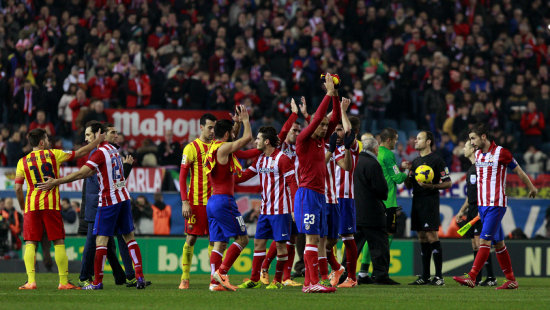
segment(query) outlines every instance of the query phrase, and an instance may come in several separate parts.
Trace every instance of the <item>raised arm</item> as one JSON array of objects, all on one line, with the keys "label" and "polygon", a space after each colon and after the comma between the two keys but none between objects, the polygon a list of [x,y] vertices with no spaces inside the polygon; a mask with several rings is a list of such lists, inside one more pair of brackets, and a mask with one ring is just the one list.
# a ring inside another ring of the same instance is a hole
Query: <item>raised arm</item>
[{"label": "raised arm", "polygon": [[341,110],[339,96],[338,98],[337,94],[332,96],[333,108],[329,122],[327,131],[325,137],[326,140],[334,131],[336,127],[341,120]]},{"label": "raised arm", "polygon": [[242,148],[248,144],[252,139],[252,135],[248,112],[247,111],[245,106],[239,105],[237,109],[239,117],[243,124],[244,128],[243,136],[239,139],[233,142],[224,143],[217,151],[217,159],[221,164],[225,164],[227,159],[228,155]]},{"label": "raised arm", "polygon": [[298,108],[293,98],[291,101],[291,107],[292,113],[284,124],[278,136],[281,143],[285,140],[292,127],[294,123],[298,118]]},{"label": "raised arm", "polygon": [[90,143],[85,146],[82,147],[75,151],[75,157],[73,158],[79,158],[87,154],[94,149],[98,147],[98,145],[104,141],[105,137],[105,133],[102,133],[100,128],[98,137],[95,139]]},{"label": "raised arm", "polygon": [[342,98],[341,105],[341,116],[343,128],[346,133],[350,131],[351,131],[352,127],[348,117],[347,114],[347,109],[349,108],[351,101],[350,99],[346,98]]}]

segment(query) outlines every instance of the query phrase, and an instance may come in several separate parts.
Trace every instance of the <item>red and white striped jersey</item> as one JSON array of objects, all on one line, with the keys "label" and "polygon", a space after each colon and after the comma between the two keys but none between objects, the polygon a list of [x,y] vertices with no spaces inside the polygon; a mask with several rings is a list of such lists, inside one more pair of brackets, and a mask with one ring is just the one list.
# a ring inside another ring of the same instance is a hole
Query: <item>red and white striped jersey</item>
[{"label": "red and white striped jersey", "polygon": [[296,145],[294,144],[290,144],[284,141],[279,145],[278,149],[286,155],[290,160],[293,164],[295,172],[297,183],[298,181],[298,168],[299,162],[296,153]]},{"label": "red and white striped jersey", "polygon": [[518,165],[516,161],[513,157],[510,151],[492,142],[487,153],[483,153],[480,149],[475,152],[475,162],[477,178],[478,206],[495,206],[506,207],[507,203],[507,199],[505,194],[507,167],[513,169]]},{"label": "red and white striped jersey", "polygon": [[[341,156],[337,158],[337,152],[335,151],[332,155],[329,161],[326,165],[327,172],[325,176],[325,189],[326,203],[331,204],[338,204],[337,198],[338,198],[337,194],[336,183],[336,173],[337,165],[337,161],[344,158]],[[325,152],[329,152],[329,144],[325,144]]]},{"label": "red and white striped jersey", "polygon": [[109,206],[130,199],[129,193],[126,187],[126,182],[123,171],[123,166],[119,152],[114,146],[107,142],[103,142],[84,165],[88,166],[91,169],[97,171],[97,175],[100,186],[98,207]]},{"label": "red and white striped jersey", "polygon": [[290,186],[285,178],[289,177],[294,178],[295,171],[291,161],[284,153],[276,149],[269,157],[262,153],[251,166],[247,169],[259,176],[262,190],[262,201],[260,213],[264,215],[268,215],[287,214],[293,211],[293,204],[292,197],[289,192],[285,188]]},{"label": "red and white striped jersey", "polygon": [[[337,198],[345,198],[354,199],[353,173],[356,166],[359,154],[359,146],[357,142],[354,142],[354,145],[350,149],[352,164],[350,171],[346,171],[339,166],[336,166],[336,174],[335,178],[336,182],[336,192]],[[345,147],[340,145],[335,152],[338,159],[344,159],[345,155]]]}]

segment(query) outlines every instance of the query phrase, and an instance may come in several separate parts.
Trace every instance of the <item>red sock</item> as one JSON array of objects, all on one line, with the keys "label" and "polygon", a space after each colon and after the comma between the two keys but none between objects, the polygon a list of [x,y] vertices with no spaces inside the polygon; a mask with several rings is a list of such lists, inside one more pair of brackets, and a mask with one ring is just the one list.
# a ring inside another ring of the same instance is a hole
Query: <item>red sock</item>
[{"label": "red sock", "polygon": [[326,257],[318,257],[319,270],[321,277],[322,280],[325,280],[329,278],[328,275],[328,262]]},{"label": "red sock", "polygon": [[309,275],[309,267],[308,269],[309,262],[309,258],[306,254],[305,256],[305,251],[303,255],[304,265],[304,270],[305,268],[304,277],[304,286],[309,286],[311,283]]},{"label": "red sock", "polygon": [[507,280],[514,281],[516,280],[513,271],[509,254],[505,245],[503,248],[496,250],[496,256],[500,266]]},{"label": "red sock", "polygon": [[286,263],[288,259],[288,255],[286,254],[282,255],[277,255],[276,271],[275,274],[274,280],[277,282],[281,282],[284,268]]},{"label": "red sock", "polygon": [[218,270],[219,270],[220,274],[226,275],[228,272],[231,267],[240,254],[242,250],[242,248],[238,243],[234,242],[229,248],[226,253],[226,256]]},{"label": "red sock", "polygon": [[341,264],[338,262],[332,249],[327,249],[327,258],[328,262],[330,265],[332,270],[335,271],[339,270],[341,268]]},{"label": "red sock", "polygon": [[270,246],[266,256],[261,266],[262,270],[269,270],[270,265],[273,260],[277,255],[277,250],[276,243],[277,242],[273,241]]},{"label": "red sock", "polygon": [[252,263],[252,268],[251,277],[250,279],[255,282],[258,282],[260,279],[260,274],[262,262],[264,261],[266,254],[265,250],[261,250],[263,251],[255,251]]},{"label": "red sock", "polygon": [[142,258],[139,246],[135,240],[130,240],[127,244],[130,256],[132,259],[134,266],[136,277],[140,277],[143,278]]},{"label": "red sock", "polygon": [[96,249],[94,263],[94,280],[92,284],[97,285],[102,282],[103,276],[103,270],[107,253],[107,247],[105,246],[97,246]]},{"label": "red sock", "polygon": [[304,257],[307,257],[307,266],[309,270],[309,276],[310,284],[318,284],[319,282],[319,268],[318,253],[318,249],[317,245],[307,244],[306,243]]},{"label": "red sock", "polygon": [[287,243],[287,247],[288,259],[285,265],[283,273],[283,281],[285,281],[291,278],[291,271],[293,266],[295,255],[295,245],[288,242]]},{"label": "red sock", "polygon": [[212,278],[213,275],[216,270],[220,267],[222,260],[223,256],[222,253],[219,252],[215,250],[212,250],[210,258],[211,270],[211,284],[217,284],[217,281]]},{"label": "red sock", "polygon": [[476,256],[471,270],[468,274],[469,274],[470,278],[475,280],[479,272],[480,272],[488,258],[490,254],[490,246],[486,245],[481,245],[478,252]]},{"label": "red sock", "polygon": [[353,236],[351,237],[345,237],[343,238],[344,244],[346,248],[346,263],[347,267],[348,277],[355,281],[356,279],[357,258],[358,252],[356,244]]}]

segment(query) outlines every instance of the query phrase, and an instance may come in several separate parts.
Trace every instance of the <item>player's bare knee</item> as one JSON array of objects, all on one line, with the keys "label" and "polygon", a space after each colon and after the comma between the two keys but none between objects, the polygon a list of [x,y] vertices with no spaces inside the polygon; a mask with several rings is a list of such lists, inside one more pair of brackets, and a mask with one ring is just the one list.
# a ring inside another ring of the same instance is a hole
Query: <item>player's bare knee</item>
[{"label": "player's bare knee", "polygon": [[267,240],[265,239],[254,239],[254,250],[257,251],[265,250],[266,248]]},{"label": "player's bare knee", "polygon": [[307,235],[306,233],[306,243],[308,244],[319,245],[320,240],[320,236],[318,235]]},{"label": "player's bare knee", "polygon": [[501,241],[499,241],[495,243],[495,249],[498,250],[499,250],[505,247],[505,244],[503,240]]},{"label": "player's bare knee", "polygon": [[235,238],[235,242],[239,244],[242,248],[246,247],[249,241],[249,239],[247,235],[241,235],[243,236],[238,236]]},{"label": "player's bare knee", "polygon": [[186,241],[186,243],[190,246],[194,246],[196,242],[197,238],[197,236],[195,235],[187,234]]},{"label": "player's bare knee", "polygon": [[[98,235],[96,238],[96,246],[106,246],[108,243],[109,236],[102,236]],[[123,236],[126,242],[129,242],[127,241],[126,240],[125,235]]]},{"label": "player's bare knee", "polygon": [[287,254],[287,250],[286,241],[281,241],[283,242],[276,242],[277,254],[278,255],[285,255]]},{"label": "player's bare knee", "polygon": [[64,245],[64,239],[56,239],[58,240],[54,240],[53,243],[55,245]]},{"label": "player's bare knee", "polygon": [[330,250],[331,249],[336,245],[338,240],[336,239],[328,239],[326,244],[326,248]]}]

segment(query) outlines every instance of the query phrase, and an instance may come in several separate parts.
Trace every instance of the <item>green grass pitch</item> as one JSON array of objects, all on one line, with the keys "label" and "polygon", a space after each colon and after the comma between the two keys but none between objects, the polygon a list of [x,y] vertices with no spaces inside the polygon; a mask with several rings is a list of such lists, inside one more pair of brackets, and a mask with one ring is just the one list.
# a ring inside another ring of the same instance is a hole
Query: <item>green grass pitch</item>
[{"label": "green grass pitch", "polygon": [[[190,289],[186,291],[177,290],[179,275],[152,275],[145,277],[154,283],[146,289],[141,291],[123,286],[116,286],[111,275],[107,274],[104,281],[105,287],[103,291],[57,291],[57,274],[37,274],[38,291],[20,291],[16,288],[26,280],[26,274],[0,274],[0,310],[20,309],[31,310],[88,309],[148,309],[152,310],[167,309],[253,309],[257,310],[272,309],[292,310],[329,309],[461,309],[465,310],[476,309],[550,309],[550,278],[519,278],[520,289],[513,291],[497,291],[493,288],[479,287],[472,289],[458,286],[450,277],[446,277],[446,287],[413,287],[405,284],[413,281],[414,277],[394,277],[402,286],[388,286],[362,285],[352,289],[340,289],[334,294],[302,294],[301,287],[287,288],[275,291],[268,291],[264,289],[242,290],[235,292],[208,292],[209,276],[204,275],[192,276]],[[233,284],[239,284],[244,276],[233,276],[229,278]],[[71,274],[69,278],[77,279],[77,274]]]}]

